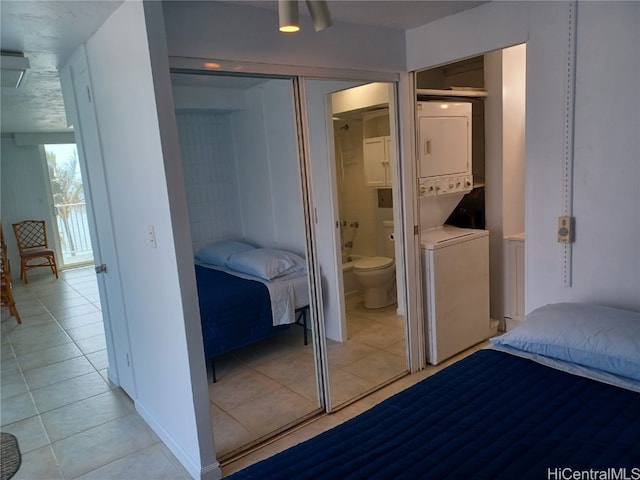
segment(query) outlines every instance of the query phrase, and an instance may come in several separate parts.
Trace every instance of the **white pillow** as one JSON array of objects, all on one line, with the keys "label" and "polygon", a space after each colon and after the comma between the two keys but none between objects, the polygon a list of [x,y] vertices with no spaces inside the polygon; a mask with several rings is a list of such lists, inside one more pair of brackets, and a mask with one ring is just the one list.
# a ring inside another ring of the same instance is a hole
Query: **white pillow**
[{"label": "white pillow", "polygon": [[492,343],[574,363],[640,381],[640,313],[597,305],[574,303],[548,304],[531,312],[522,325],[505,334],[491,339]]},{"label": "white pillow", "polygon": [[197,252],[195,256],[196,259],[203,263],[218,266],[225,266],[227,261],[233,254],[253,249],[256,247],[244,242],[233,240],[224,240],[222,241],[218,241],[204,247]]},{"label": "white pillow", "polygon": [[239,272],[255,276],[266,280],[270,280],[294,273],[303,271],[306,267],[306,263],[303,258],[291,252],[276,249],[264,248],[257,248],[255,249],[243,251],[230,256],[227,262],[226,266]]}]

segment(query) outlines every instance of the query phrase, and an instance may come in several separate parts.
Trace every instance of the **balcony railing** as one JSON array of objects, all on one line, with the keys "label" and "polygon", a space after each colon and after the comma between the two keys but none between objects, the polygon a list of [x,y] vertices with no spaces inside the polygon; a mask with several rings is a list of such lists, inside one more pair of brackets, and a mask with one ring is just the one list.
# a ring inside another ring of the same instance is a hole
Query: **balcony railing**
[{"label": "balcony railing", "polygon": [[67,266],[75,264],[90,263],[93,261],[93,256],[86,211],[86,205],[83,201],[82,203],[64,204],[56,205],[56,214],[64,265]]}]

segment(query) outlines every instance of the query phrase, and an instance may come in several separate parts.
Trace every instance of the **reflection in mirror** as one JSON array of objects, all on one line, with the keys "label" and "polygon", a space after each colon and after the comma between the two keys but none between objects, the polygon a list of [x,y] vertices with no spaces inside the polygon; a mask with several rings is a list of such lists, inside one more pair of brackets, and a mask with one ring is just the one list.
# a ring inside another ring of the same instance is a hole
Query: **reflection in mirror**
[{"label": "reflection in mirror", "polygon": [[[394,86],[386,83],[359,84],[355,82],[325,81],[306,81],[309,118],[312,173],[314,184],[314,203],[318,212],[317,234],[323,238],[318,244],[323,284],[324,325],[331,410],[347,404],[407,373],[406,329],[404,316],[399,315],[396,270],[397,247],[393,240],[397,207],[393,205],[392,196],[395,180],[396,129],[390,99]],[[329,186],[319,180],[330,179]]]},{"label": "reflection in mirror", "polygon": [[174,96],[189,211],[205,353],[208,363],[210,401],[217,458],[224,460],[320,412],[315,364],[311,337],[305,227],[292,80],[288,79],[256,78],[172,73]]}]

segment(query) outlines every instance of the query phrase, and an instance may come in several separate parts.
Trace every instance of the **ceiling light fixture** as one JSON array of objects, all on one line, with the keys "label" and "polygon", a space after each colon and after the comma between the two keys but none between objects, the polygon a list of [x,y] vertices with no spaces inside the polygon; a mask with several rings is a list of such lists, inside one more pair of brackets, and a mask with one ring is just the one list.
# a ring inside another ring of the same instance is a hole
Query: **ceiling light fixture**
[{"label": "ceiling light fixture", "polygon": [[[300,31],[298,11],[298,0],[278,0],[279,24],[279,31],[288,33]],[[315,31],[318,32],[332,25],[332,20],[326,0],[306,0],[307,7],[311,16]]]},{"label": "ceiling light fixture", "polygon": [[298,0],[278,0],[279,24],[279,31],[286,33],[291,33],[299,31],[300,29],[298,17]]},{"label": "ceiling light fixture", "polygon": [[30,67],[29,61],[24,55],[23,53],[2,51],[0,54],[0,66],[1,70],[0,75],[2,88],[17,88],[23,80],[26,72]]},{"label": "ceiling light fixture", "polygon": [[311,16],[315,31],[318,32],[332,25],[332,19],[329,11],[328,6],[325,0],[306,0],[306,3]]}]

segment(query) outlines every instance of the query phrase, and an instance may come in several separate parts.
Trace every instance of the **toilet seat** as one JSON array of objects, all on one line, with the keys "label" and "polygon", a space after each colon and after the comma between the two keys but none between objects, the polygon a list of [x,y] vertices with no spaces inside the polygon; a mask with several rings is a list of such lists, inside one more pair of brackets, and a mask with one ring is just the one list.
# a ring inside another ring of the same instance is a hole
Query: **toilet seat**
[{"label": "toilet seat", "polygon": [[394,258],[375,256],[377,257],[369,257],[358,260],[353,264],[353,271],[367,272],[384,269],[394,264]]}]

